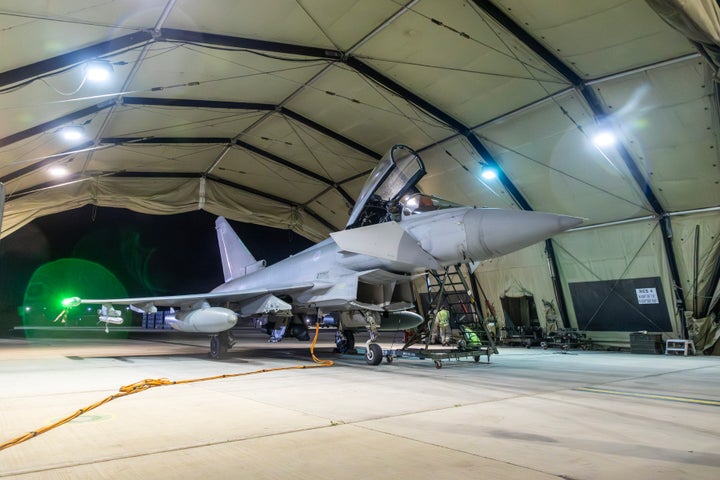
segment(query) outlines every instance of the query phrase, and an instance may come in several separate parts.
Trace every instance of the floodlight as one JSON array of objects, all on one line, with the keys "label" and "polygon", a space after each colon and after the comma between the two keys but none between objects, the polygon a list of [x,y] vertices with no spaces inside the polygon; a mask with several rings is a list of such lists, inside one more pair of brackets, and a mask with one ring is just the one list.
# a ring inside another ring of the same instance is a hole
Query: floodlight
[{"label": "floodlight", "polygon": [[482,178],[486,180],[491,180],[497,178],[498,174],[497,170],[495,168],[486,164],[482,166],[481,173]]},{"label": "floodlight", "polygon": [[113,72],[113,68],[111,63],[107,61],[103,60],[97,60],[88,63],[86,67],[86,76],[87,80],[94,82],[101,82],[105,81],[109,79]]},{"label": "floodlight", "polygon": [[68,176],[69,172],[67,168],[63,166],[58,165],[49,168],[48,171],[53,177],[63,177]]},{"label": "floodlight", "polygon": [[616,136],[612,131],[604,130],[597,133],[592,139],[593,143],[598,147],[608,147],[614,145],[616,141]]},{"label": "floodlight", "polygon": [[85,134],[84,128],[79,125],[70,125],[64,127],[60,129],[60,133],[64,139],[70,141],[79,140],[83,138]]}]

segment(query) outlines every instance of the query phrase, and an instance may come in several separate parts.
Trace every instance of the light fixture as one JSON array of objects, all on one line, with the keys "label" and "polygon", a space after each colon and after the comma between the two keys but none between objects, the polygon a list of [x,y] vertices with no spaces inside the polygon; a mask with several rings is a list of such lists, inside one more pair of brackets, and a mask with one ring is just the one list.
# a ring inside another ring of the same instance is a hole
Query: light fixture
[{"label": "light fixture", "polygon": [[65,166],[59,165],[55,165],[57,166],[53,166],[48,169],[48,173],[52,176],[57,178],[64,177],[69,175],[69,171]]},{"label": "light fixture", "polygon": [[82,139],[85,135],[84,128],[80,125],[69,125],[60,129],[59,133],[61,134],[62,138],[68,141],[73,141]]},{"label": "light fixture", "polygon": [[616,136],[612,131],[608,130],[604,130],[599,132],[594,136],[593,136],[592,140],[595,146],[602,148],[603,147],[608,147],[614,145],[616,141]]},{"label": "light fixture", "polygon": [[498,174],[497,169],[493,167],[486,164],[483,164],[483,165],[481,169],[481,175],[483,179],[488,180],[492,180],[496,178],[497,178]]},{"label": "light fixture", "polygon": [[113,68],[111,63],[107,61],[103,60],[95,60],[87,63],[86,68],[86,79],[93,82],[103,82],[109,79],[113,72]]}]

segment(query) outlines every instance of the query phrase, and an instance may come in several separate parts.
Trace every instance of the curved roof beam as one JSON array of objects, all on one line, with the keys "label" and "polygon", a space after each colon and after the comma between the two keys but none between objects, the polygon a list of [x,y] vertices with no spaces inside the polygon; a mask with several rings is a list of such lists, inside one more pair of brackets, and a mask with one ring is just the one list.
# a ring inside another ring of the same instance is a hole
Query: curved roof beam
[{"label": "curved roof beam", "polygon": [[[263,103],[214,101],[208,100],[155,98],[151,97],[123,97],[123,103],[133,105],[205,108],[254,110],[259,111],[278,112],[306,125],[339,142],[372,158],[379,159],[381,156],[375,152],[311,120],[284,107]],[[237,137],[221,143],[231,143],[256,153],[264,157],[307,176],[311,177],[336,189],[350,204],[354,204],[354,199],[334,181],[297,165],[287,160],[240,140]],[[199,143],[190,141],[186,142],[176,139],[171,143]],[[153,141],[153,143],[163,143],[160,141]],[[100,142],[104,143],[114,143],[112,142]]]},{"label": "curved roof beam", "polygon": [[0,87],[2,86],[24,82],[62,69],[76,65],[129,48],[133,48],[152,40],[151,32],[141,31],[89,46],[47,59],[0,73]]},{"label": "curved roof beam", "polygon": [[0,148],[4,147],[42,133],[55,128],[59,128],[69,122],[95,114],[105,109],[115,105],[115,100],[111,99],[70,113],[57,118],[15,133],[0,139]]},{"label": "curved roof beam", "polygon": [[200,108],[233,109],[278,112],[295,120],[351,148],[372,158],[380,160],[381,155],[354,141],[283,106],[264,103],[244,102],[201,100],[194,99],[143,97],[123,97],[122,102],[129,105],[162,106]]},{"label": "curved roof beam", "polygon": [[[99,140],[99,144],[104,144],[123,145],[130,144],[134,145],[143,144],[205,144],[234,145],[257,154],[269,160],[315,180],[328,186],[336,189],[351,205],[355,200],[338,184],[342,182],[336,182],[305,168],[299,166],[281,157],[260,148],[237,139],[225,137],[104,137]],[[205,175],[211,175],[208,171]]]},{"label": "curved roof beam", "polygon": [[52,155],[40,160],[36,163],[18,169],[1,178],[0,179],[0,183],[6,183],[31,173],[74,154],[81,153],[94,146],[94,141],[88,141],[74,147],[71,149]]},{"label": "curved roof beam", "polygon": [[169,28],[161,28],[156,39],[159,41],[208,44],[241,49],[255,50],[298,55],[338,61],[340,60],[342,55],[340,51],[330,49],[314,47],[240,37]]}]

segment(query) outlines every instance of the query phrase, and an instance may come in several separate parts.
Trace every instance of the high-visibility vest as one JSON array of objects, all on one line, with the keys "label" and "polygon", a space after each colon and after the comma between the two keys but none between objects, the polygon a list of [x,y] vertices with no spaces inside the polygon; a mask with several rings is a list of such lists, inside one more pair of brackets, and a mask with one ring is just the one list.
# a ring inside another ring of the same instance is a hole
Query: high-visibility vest
[{"label": "high-visibility vest", "polygon": [[462,324],[461,329],[466,341],[469,346],[481,346],[481,341],[479,337],[473,330],[469,328]]},{"label": "high-visibility vest", "polygon": [[449,318],[450,316],[448,310],[445,309],[441,309],[436,315],[436,319],[438,326],[443,327],[447,327],[449,324]]}]

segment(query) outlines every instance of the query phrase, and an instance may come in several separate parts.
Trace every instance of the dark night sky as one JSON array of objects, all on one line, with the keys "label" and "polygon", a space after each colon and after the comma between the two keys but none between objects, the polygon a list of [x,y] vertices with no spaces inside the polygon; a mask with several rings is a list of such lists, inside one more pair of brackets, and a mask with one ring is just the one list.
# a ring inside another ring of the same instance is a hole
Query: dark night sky
[{"label": "dark night sky", "polygon": [[[0,241],[0,315],[7,315],[21,305],[28,281],[36,269],[45,263],[64,258],[80,258],[101,264],[113,273],[125,287],[130,296],[183,294],[209,291],[223,281],[214,223],[216,216],[201,210],[184,214],[161,216],[143,215],[123,209],[86,207],[40,218]],[[231,226],[258,260],[265,258],[270,265],[312,245],[310,241],[294,232],[231,221]]]}]

